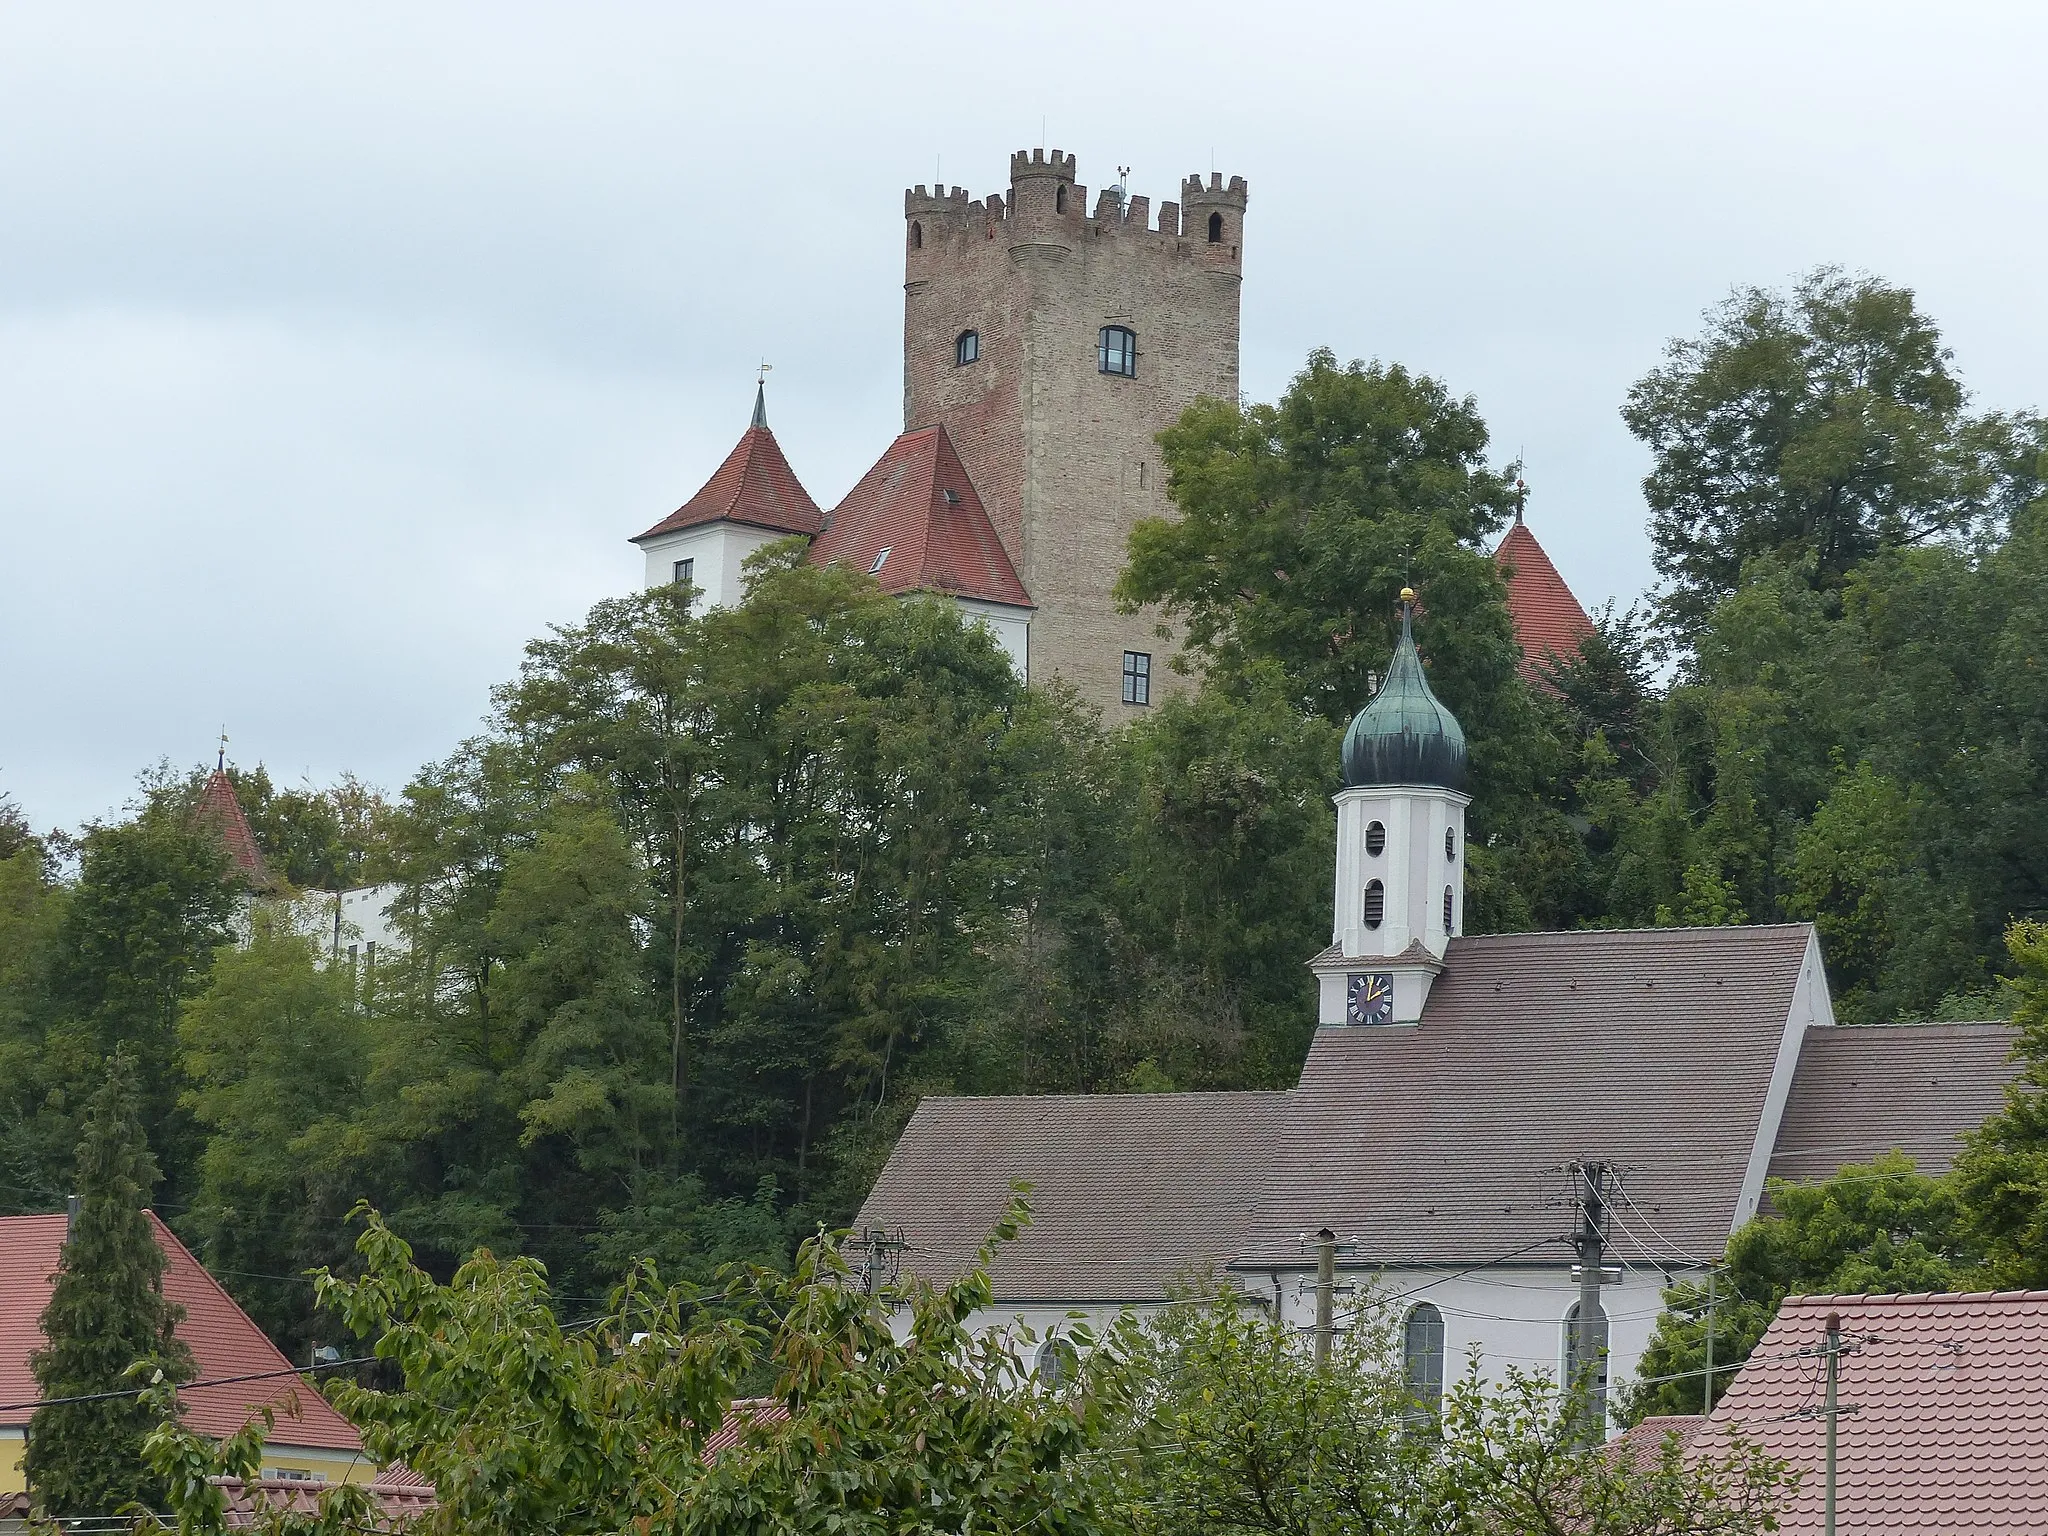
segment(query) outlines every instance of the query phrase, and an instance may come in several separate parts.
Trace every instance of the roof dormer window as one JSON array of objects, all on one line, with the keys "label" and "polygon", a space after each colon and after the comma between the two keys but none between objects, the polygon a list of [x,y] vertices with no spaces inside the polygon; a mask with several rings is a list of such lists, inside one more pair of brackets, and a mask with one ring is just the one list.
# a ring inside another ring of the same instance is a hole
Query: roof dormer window
[{"label": "roof dormer window", "polygon": [[877,553],[871,565],[869,575],[878,575],[892,552],[892,546],[885,545]]}]

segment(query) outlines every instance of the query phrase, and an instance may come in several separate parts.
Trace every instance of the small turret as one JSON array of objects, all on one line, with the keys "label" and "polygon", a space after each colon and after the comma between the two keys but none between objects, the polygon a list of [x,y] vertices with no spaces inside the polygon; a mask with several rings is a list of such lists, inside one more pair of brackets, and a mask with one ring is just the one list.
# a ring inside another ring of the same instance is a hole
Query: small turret
[{"label": "small turret", "polygon": [[1228,259],[1235,260],[1241,250],[1244,214],[1248,203],[1248,184],[1242,176],[1231,176],[1226,186],[1221,173],[1212,172],[1206,185],[1198,174],[1185,178],[1181,202],[1184,235],[1189,241],[1220,247],[1229,253]]}]

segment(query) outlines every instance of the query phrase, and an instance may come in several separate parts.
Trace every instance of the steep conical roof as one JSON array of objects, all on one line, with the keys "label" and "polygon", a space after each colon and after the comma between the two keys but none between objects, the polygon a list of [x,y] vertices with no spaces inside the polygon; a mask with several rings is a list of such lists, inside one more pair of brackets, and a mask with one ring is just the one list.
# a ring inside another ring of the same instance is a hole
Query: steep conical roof
[{"label": "steep conical roof", "polygon": [[1526,679],[1541,682],[1545,667],[1574,660],[1585,637],[1593,631],[1591,620],[1525,522],[1518,507],[1515,522],[1494,552],[1494,559],[1506,575],[1508,608],[1524,658],[1520,668]]},{"label": "steep conical roof", "polygon": [[230,780],[225,772],[223,759],[208,780],[196,812],[197,821],[217,832],[237,872],[251,888],[263,888],[272,883],[261,852]]},{"label": "steep conical roof", "polygon": [[759,386],[750,426],[710,480],[681,507],[631,541],[636,543],[689,527],[724,520],[784,533],[815,535],[825,526],[821,511],[795,475],[767,423],[764,390]]},{"label": "steep conical roof", "polygon": [[1402,634],[1382,688],[1349,725],[1342,746],[1343,783],[1346,788],[1421,784],[1462,791],[1467,777],[1467,750],[1463,730],[1451,712],[1436,698],[1427,681],[1412,635],[1413,592],[1404,588]]}]

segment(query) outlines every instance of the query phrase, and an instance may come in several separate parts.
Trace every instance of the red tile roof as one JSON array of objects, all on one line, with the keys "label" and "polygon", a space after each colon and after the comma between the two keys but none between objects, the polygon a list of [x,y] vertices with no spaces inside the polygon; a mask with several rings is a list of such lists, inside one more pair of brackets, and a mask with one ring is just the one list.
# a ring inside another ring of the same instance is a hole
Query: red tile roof
[{"label": "red tile roof", "polygon": [[1715,1449],[1731,1425],[1804,1474],[1781,1520],[1786,1533],[1819,1532],[1823,1527],[1825,1421],[1815,1412],[1822,1403],[1821,1360],[1806,1351],[1822,1344],[1827,1315],[1838,1312],[1846,1342],[1857,1350],[1840,1358],[1839,1402],[1857,1409],[1838,1418],[1837,1528],[1863,1536],[1937,1532],[1995,1536],[2048,1532],[2048,1290],[2035,1292],[1789,1297],[1693,1445],[1696,1453]]},{"label": "red tile roof", "polygon": [[1567,662],[1576,654],[1582,639],[1593,630],[1591,621],[1525,523],[1518,519],[1493,553],[1495,560],[1503,569],[1508,585],[1508,607],[1523,654],[1522,675],[1533,680],[1539,678],[1545,657]]},{"label": "red tile roof", "polygon": [[[226,1499],[225,1524],[230,1531],[267,1526],[267,1518],[278,1514],[318,1515],[322,1492],[336,1484],[304,1479],[262,1478],[246,1483],[238,1479],[216,1479]],[[395,1530],[435,1510],[437,1501],[432,1486],[415,1477],[408,1480],[382,1478],[366,1486],[381,1513],[377,1529]]]},{"label": "red tile roof", "polygon": [[[825,530],[810,547],[809,558],[815,564],[841,563],[872,572],[886,592],[931,591],[1019,607],[1033,606],[943,425],[903,433],[832,513]],[[874,564],[885,549],[889,552],[878,570]]]},{"label": "red tile roof", "polygon": [[736,1399],[728,1407],[720,1426],[705,1441],[702,1453],[706,1461],[739,1445],[746,1431],[754,1425],[770,1425],[787,1422],[789,1415],[789,1405],[783,1398]]},{"label": "red tile roof", "polygon": [[[31,1403],[40,1396],[40,1389],[29,1367],[29,1355],[44,1342],[39,1319],[48,1303],[66,1229],[65,1215],[0,1217],[0,1404]],[[187,1309],[177,1333],[193,1352],[200,1379],[291,1371],[290,1363],[176,1237],[151,1213],[151,1227],[169,1262],[163,1283],[166,1296]],[[314,1388],[287,1374],[263,1380],[184,1391],[185,1421],[196,1432],[223,1438],[238,1431],[266,1405],[275,1408],[278,1420],[270,1438],[278,1445],[360,1452],[360,1436]],[[28,1409],[0,1411],[0,1427],[21,1427],[32,1417]]]},{"label": "red tile roof", "polygon": [[686,528],[722,520],[746,524],[788,534],[817,534],[825,525],[818,506],[794,474],[771,429],[759,424],[750,426],[710,480],[680,508],[630,541],[637,543]]},{"label": "red tile roof", "polygon": [[218,766],[207,782],[197,812],[197,819],[217,832],[225,845],[236,870],[250,886],[259,887],[269,885],[270,879],[259,847],[224,768]]},{"label": "red tile roof", "polygon": [[1700,1415],[1653,1415],[1644,1419],[1607,1443],[1609,1454],[1625,1460],[1631,1469],[1640,1472],[1652,1470],[1660,1463],[1667,1438],[1675,1435],[1681,1448],[1687,1446],[1706,1420]]}]

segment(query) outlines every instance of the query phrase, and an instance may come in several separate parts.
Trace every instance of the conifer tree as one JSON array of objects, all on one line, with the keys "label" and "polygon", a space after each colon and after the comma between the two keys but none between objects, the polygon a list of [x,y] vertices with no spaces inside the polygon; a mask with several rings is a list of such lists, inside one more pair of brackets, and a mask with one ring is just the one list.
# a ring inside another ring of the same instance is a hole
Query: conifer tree
[{"label": "conifer tree", "polygon": [[[105,1079],[90,1103],[78,1152],[76,1188],[82,1204],[63,1251],[50,1302],[39,1320],[47,1342],[29,1360],[45,1400],[81,1396],[141,1385],[127,1376],[130,1365],[148,1360],[173,1380],[189,1380],[194,1371],[191,1353],[173,1333],[184,1312],[162,1294],[166,1259],[154,1238],[144,1207],[159,1175],[141,1123],[136,1063],[125,1048],[110,1059]],[[155,1419],[151,1410],[136,1397],[40,1407],[30,1422],[25,1470],[40,1510],[51,1517],[113,1514],[132,1503],[162,1509],[164,1490],[143,1461],[142,1444]]]}]

